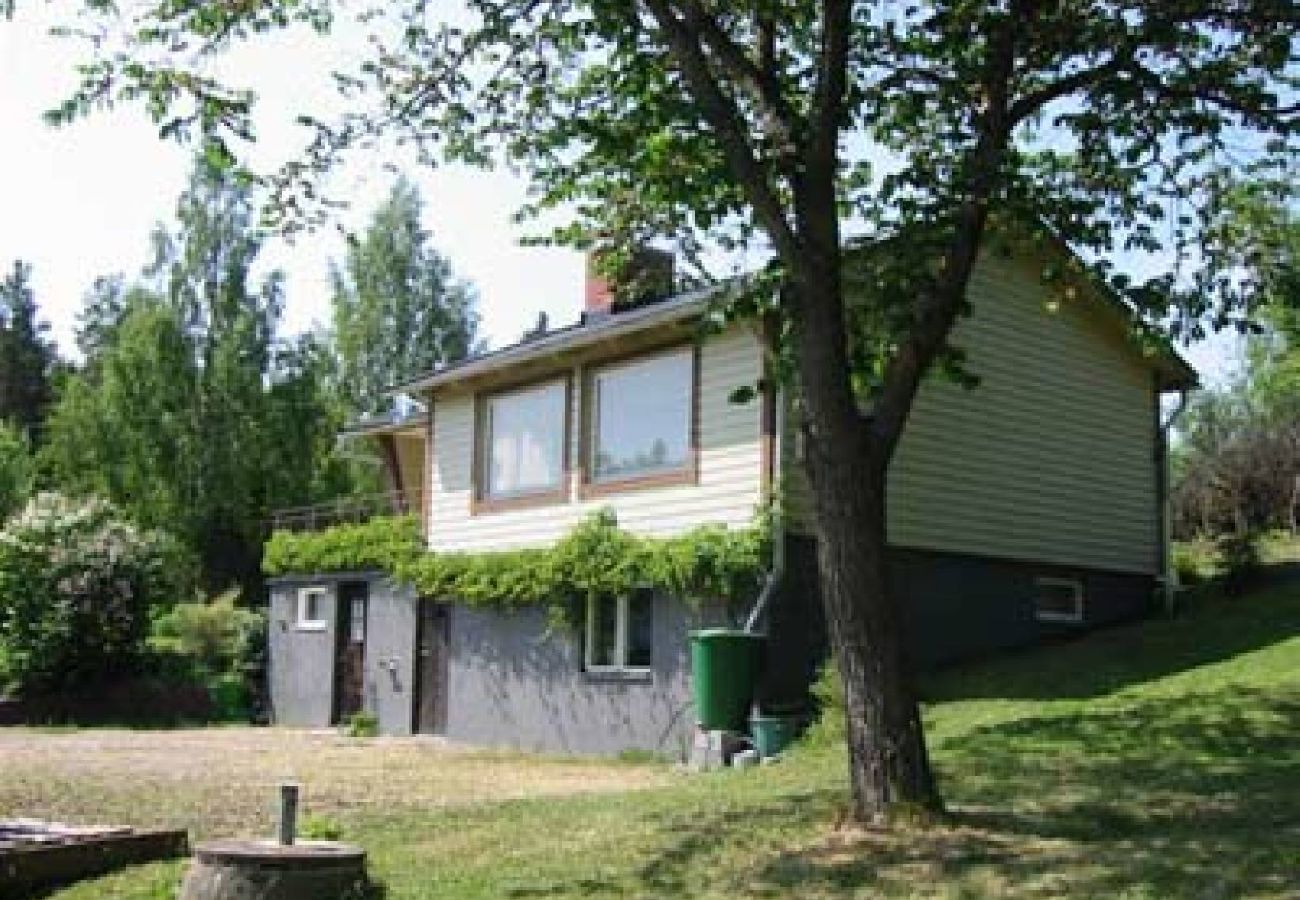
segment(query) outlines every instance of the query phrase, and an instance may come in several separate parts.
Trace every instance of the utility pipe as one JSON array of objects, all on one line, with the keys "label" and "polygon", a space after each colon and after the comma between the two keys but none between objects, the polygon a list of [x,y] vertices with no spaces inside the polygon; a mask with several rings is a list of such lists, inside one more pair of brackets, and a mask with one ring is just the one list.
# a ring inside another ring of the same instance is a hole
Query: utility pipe
[{"label": "utility pipe", "polygon": [[1184,388],[1179,390],[1178,402],[1170,414],[1161,421],[1159,429],[1160,451],[1159,495],[1161,524],[1161,562],[1165,613],[1171,616],[1175,610],[1177,584],[1172,558],[1172,519],[1169,493],[1169,433],[1185,410],[1189,399],[1189,391]]}]

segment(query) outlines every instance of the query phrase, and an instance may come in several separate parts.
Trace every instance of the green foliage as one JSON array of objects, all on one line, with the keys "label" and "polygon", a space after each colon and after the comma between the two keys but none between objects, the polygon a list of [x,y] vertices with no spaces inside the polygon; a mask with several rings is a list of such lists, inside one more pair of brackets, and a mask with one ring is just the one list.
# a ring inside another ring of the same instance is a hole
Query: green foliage
[{"label": "green foliage", "polygon": [[213,719],[220,722],[245,722],[249,720],[252,697],[246,679],[239,673],[224,673],[208,680],[207,687],[211,699]]},{"label": "green foliage", "polygon": [[1260,554],[1257,533],[1246,532],[1239,534],[1222,535],[1216,543],[1220,564],[1223,574],[1224,590],[1231,595],[1239,595],[1255,585],[1262,572],[1262,562]]},{"label": "green foliage", "polygon": [[16,260],[11,272],[0,281],[0,424],[11,421],[34,443],[39,442],[43,420],[52,396],[51,378],[56,359],[54,346],[46,336],[49,325],[39,319],[37,305],[30,284],[32,266]]},{"label": "green foliage", "polygon": [[0,684],[24,693],[72,689],[129,672],[144,659],[151,612],[176,599],[178,559],[172,542],[161,534],[135,528],[106,502],[94,499],[76,502],[54,494],[39,494],[0,531]]},{"label": "green foliage", "polygon": [[338,841],[343,838],[344,830],[341,824],[335,819],[328,816],[316,814],[305,816],[298,828],[298,836],[307,840]]},{"label": "green foliage", "polygon": [[270,576],[370,570],[396,571],[422,550],[419,522],[413,517],[378,517],[359,524],[344,524],[316,532],[275,531],[269,538],[263,553],[263,571]]},{"label": "green foliage", "polygon": [[427,553],[422,546],[416,521],[410,518],[381,518],[359,525],[346,525],[315,533],[277,532],[268,542],[263,565],[268,576],[380,569],[414,585],[423,596],[454,598],[469,605],[505,607],[531,605],[545,605],[562,618],[571,618],[577,604],[590,595],[625,594],[645,585],[688,599],[720,599],[740,605],[755,596],[770,558],[770,527],[765,517],[749,529],[734,530],[719,526],[702,526],[677,537],[653,538],[634,535],[619,528],[614,514],[606,509],[586,518],[551,548],[479,553]]},{"label": "green foliage", "polygon": [[35,476],[35,467],[28,440],[18,429],[0,420],[0,527],[4,524],[5,519],[25,503],[33,488]]},{"label": "green foliage", "polygon": [[206,588],[216,591],[234,584],[255,589],[267,519],[274,508],[303,505],[346,489],[348,479],[331,452],[342,417],[330,391],[331,363],[324,347],[309,337],[288,344],[275,339],[283,300],[278,274],[254,280],[261,247],[249,187],[199,164],[178,204],[174,229],[159,228],[154,237],[155,255],[140,284],[127,289],[108,281],[97,287],[83,316],[79,340],[89,356],[86,369],[67,383],[50,420],[48,445],[41,451],[44,465],[67,491],[104,495],[144,525],[169,529],[199,559]]},{"label": "green foliage", "polygon": [[346,727],[346,732],[349,737],[358,738],[370,738],[378,735],[378,718],[373,712],[365,711],[358,711],[349,717]]},{"label": "green foliage", "polygon": [[421,225],[422,203],[416,186],[400,178],[384,204],[378,209],[364,235],[350,240],[344,269],[332,271],[334,340],[340,360],[340,390],[353,413],[373,414],[385,412],[391,404],[386,392],[395,384],[465,356],[474,348],[478,319],[474,311],[475,295],[471,287],[455,279],[448,262],[429,245],[430,236]]},{"label": "green foliage", "polygon": [[265,624],[264,614],[237,606],[238,591],[229,591],[207,602],[179,603],[167,610],[154,621],[149,641],[151,649],[161,653],[172,654],[190,660],[196,671],[209,675],[238,671],[250,658]]},{"label": "green foliage", "polygon": [[845,739],[845,705],[843,685],[833,658],[827,658],[811,690],[819,713],[811,726],[805,732],[800,741],[806,746],[829,750],[842,746]]}]

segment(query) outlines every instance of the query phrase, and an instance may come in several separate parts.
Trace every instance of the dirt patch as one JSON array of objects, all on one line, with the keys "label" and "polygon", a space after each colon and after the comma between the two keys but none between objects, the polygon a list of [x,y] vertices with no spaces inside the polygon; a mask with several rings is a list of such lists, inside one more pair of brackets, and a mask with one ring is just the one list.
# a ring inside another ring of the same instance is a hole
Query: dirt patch
[{"label": "dirt patch", "polygon": [[112,821],[140,827],[188,827],[193,837],[271,833],[277,784],[292,779],[302,784],[304,816],[346,817],[352,814],[409,808],[424,809],[532,797],[634,789],[666,783],[671,777],[666,768],[590,759],[562,759],[463,749],[425,738],[351,739],[332,733],[244,727],[226,727],[167,731],[0,729],[0,817],[25,815],[74,821]]}]

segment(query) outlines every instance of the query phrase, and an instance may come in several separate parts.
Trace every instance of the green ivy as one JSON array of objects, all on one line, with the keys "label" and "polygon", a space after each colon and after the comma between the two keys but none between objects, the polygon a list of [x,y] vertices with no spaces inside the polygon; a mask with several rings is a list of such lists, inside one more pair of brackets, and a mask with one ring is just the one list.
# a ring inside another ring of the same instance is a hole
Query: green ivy
[{"label": "green ivy", "polygon": [[264,547],[262,569],[268,576],[378,570],[393,572],[422,551],[419,523],[413,516],[376,518],[361,524],[343,524],[318,532],[275,531]]},{"label": "green ivy", "polygon": [[635,535],[620,528],[612,511],[602,510],[586,518],[551,548],[473,553],[434,553],[423,550],[417,522],[411,518],[385,518],[315,533],[276,532],[267,544],[263,568],[269,576],[378,569],[414,586],[422,596],[453,598],[466,605],[505,608],[540,605],[567,618],[586,596],[624,594],[641,587],[655,588],[689,601],[720,600],[737,607],[755,597],[770,559],[770,527],[766,514],[747,529],[729,529],[720,525],[703,525],[677,537],[655,538]]}]

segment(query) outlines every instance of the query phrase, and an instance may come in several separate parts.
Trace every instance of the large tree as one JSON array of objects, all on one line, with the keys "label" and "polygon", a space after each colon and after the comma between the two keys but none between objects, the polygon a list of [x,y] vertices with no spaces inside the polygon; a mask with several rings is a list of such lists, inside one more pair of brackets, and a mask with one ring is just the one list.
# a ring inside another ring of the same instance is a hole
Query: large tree
[{"label": "large tree", "polygon": [[468,285],[454,278],[449,262],[430,245],[430,233],[421,225],[422,202],[417,188],[404,178],[399,179],[363,234],[349,239],[344,267],[332,270],[334,338],[340,359],[341,388],[354,413],[372,414],[386,411],[390,404],[386,390],[403,380],[466,356],[474,347],[478,321],[474,310],[475,294]]},{"label": "large tree", "polygon": [[49,325],[41,319],[30,282],[32,270],[30,265],[16,260],[10,273],[0,280],[0,422],[10,421],[23,430],[29,440],[39,440],[41,425],[52,394],[51,379],[56,357],[53,345],[46,336]]},{"label": "large tree", "polygon": [[[938,806],[887,571],[886,490],[888,468],[922,380],[937,362],[960,363],[948,336],[965,309],[966,289],[993,215],[1026,223],[1031,239],[1071,246],[1146,318],[1191,334],[1212,307],[1222,320],[1242,311],[1249,288],[1205,246],[1220,189],[1237,169],[1294,153],[1298,12],[1293,0],[939,0],[902,4],[877,0],[469,0],[446,22],[415,0],[388,7],[395,19],[357,75],[338,81],[357,105],[343,123],[320,126],[312,154],[287,169],[287,190],[307,182],[349,144],[393,131],[430,152],[481,164],[503,159],[532,175],[536,197],[527,212],[562,211],[572,222],[553,236],[562,240],[670,238],[691,255],[711,245],[762,244],[773,261],[736,307],[765,315],[801,399],[826,616],[845,691],[850,774],[857,816],[878,821],[896,804]],[[164,130],[202,132],[216,153],[249,127],[249,96],[177,67],[184,59],[162,53],[173,43],[200,57],[297,17],[323,27],[329,6],[271,1],[217,5],[187,0],[148,5],[125,59],[106,48],[55,120],[70,118],[100,102],[144,97]],[[851,303],[846,291],[845,248],[849,226],[889,246],[870,258]],[[1158,255],[1160,277],[1126,280],[1111,263],[1123,251]],[[309,194],[288,190],[282,208]],[[382,101],[370,111],[360,86]]]},{"label": "large tree", "polygon": [[260,583],[260,555],[270,513],[277,507],[300,505],[346,487],[330,454],[341,415],[329,386],[331,360],[318,341],[308,338],[287,345],[275,335],[282,305],[279,275],[257,280],[252,273],[263,242],[255,223],[251,187],[200,161],[177,207],[177,222],[154,232],[155,255],[140,284],[125,288],[117,281],[101,281],[88,297],[78,341],[88,356],[85,371],[68,382],[53,413],[44,458],[57,481],[68,489],[106,496],[146,526],[164,528],[179,537],[197,556],[206,587],[216,591],[233,584],[252,588]]}]

